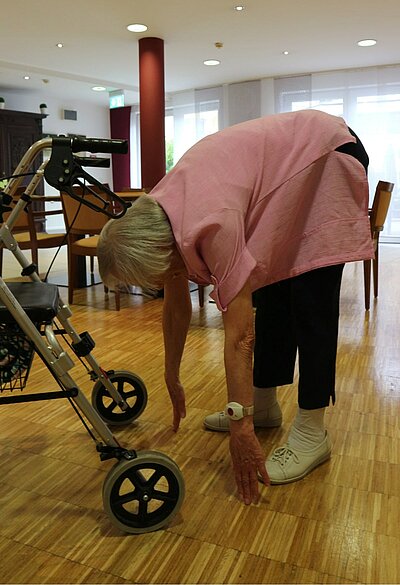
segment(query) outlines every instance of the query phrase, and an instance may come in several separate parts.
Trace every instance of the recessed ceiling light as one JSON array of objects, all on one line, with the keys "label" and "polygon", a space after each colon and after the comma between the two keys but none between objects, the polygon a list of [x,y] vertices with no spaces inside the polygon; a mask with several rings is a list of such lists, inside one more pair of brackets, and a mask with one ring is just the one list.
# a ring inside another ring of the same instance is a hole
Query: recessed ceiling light
[{"label": "recessed ceiling light", "polygon": [[30,78],[30,76],[26,75],[24,77],[25,80],[29,80]]},{"label": "recessed ceiling light", "polygon": [[131,32],[133,32],[138,33],[147,31],[148,27],[146,25],[137,23],[135,24],[131,24],[127,26],[127,29]]},{"label": "recessed ceiling light", "polygon": [[106,88],[102,86],[95,86],[91,88],[93,89],[91,90],[100,92],[102,91],[106,91]]},{"label": "recessed ceiling light", "polygon": [[376,40],[372,39],[364,39],[357,42],[358,45],[363,47],[372,46],[376,44],[377,42]]},{"label": "recessed ceiling light", "polygon": [[235,7],[234,5],[234,10],[239,12],[243,11],[245,7],[243,6],[245,5],[236,5]]},{"label": "recessed ceiling light", "polygon": [[61,48],[63,48],[64,44],[63,46],[63,43],[58,43],[57,42],[56,47]]},{"label": "recessed ceiling light", "polygon": [[286,50],[281,53],[284,55],[289,55],[289,51]]},{"label": "recessed ceiling light", "polygon": [[202,62],[207,66],[216,66],[220,64],[220,61],[215,59],[209,59]]}]

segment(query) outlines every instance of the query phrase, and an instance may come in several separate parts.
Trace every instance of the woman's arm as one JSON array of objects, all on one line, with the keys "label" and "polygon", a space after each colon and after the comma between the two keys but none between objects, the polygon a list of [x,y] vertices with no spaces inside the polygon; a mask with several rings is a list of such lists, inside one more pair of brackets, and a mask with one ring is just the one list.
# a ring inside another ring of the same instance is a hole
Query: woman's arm
[{"label": "woman's arm", "polygon": [[179,428],[180,420],[186,416],[185,401],[185,397],[183,388],[181,384],[179,375],[181,362],[192,313],[192,308],[187,277],[184,274],[180,273],[167,278],[164,284],[163,327],[165,358],[165,379],[173,407],[173,427],[176,432]]},{"label": "woman's arm", "polygon": [[[248,282],[228,306],[223,315],[225,338],[224,354],[228,397],[228,401],[238,402],[246,407],[253,404],[252,362],[254,338],[254,324],[251,289]],[[253,416],[246,416],[238,421],[230,420],[230,448],[235,476],[240,498],[246,505],[259,500],[258,483],[258,473],[267,485],[269,481],[265,466],[265,458],[254,432]]]}]

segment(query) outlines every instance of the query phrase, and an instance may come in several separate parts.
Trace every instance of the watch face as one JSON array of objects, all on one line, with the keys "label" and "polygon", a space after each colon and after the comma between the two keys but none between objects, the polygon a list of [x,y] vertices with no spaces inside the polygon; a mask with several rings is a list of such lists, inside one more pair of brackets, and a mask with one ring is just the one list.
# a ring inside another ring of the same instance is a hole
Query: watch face
[{"label": "watch face", "polygon": [[228,407],[227,410],[227,412],[228,416],[232,417],[235,414],[233,409],[232,407]]}]

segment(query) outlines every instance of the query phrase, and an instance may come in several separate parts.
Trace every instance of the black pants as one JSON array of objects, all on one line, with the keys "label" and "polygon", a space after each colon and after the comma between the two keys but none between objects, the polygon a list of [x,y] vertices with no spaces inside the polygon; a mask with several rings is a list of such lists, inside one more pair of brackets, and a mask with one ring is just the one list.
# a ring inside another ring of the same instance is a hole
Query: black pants
[{"label": "black pants", "polygon": [[[341,280],[344,264],[314,270],[296,277],[267,286],[255,292],[253,298],[256,309],[255,326],[255,339],[253,374],[253,385],[261,388],[292,384],[297,351],[299,356],[298,404],[300,408],[311,410],[328,406],[331,400],[335,403],[335,379]],[[354,157],[367,169],[369,160],[363,145],[353,131],[349,129],[352,135],[356,137],[357,142],[343,145],[336,150]]]},{"label": "black pants", "polygon": [[344,264],[311,271],[296,277],[267,286],[254,293],[254,303],[256,307],[253,382],[256,387],[270,387],[291,384],[293,380],[297,349],[299,353],[299,370],[298,403],[302,409],[314,409],[328,406],[331,398],[335,402],[335,379],[339,310],[340,288]]}]

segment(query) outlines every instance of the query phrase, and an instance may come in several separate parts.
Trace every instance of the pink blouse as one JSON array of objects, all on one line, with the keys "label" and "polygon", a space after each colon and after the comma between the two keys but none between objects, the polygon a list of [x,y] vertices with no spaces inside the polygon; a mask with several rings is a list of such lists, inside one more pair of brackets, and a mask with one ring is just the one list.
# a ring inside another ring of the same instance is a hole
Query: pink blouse
[{"label": "pink blouse", "polygon": [[372,258],[373,252],[368,215],[368,184],[363,166],[352,156],[334,151],[341,145],[355,140],[342,119],[318,111],[306,110],[297,112],[274,115],[238,124],[206,137],[193,146],[151,192],[169,218],[177,245],[188,270],[190,280],[202,284],[213,284],[212,297],[223,311],[250,278],[251,290],[325,266]]}]

